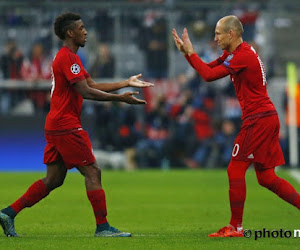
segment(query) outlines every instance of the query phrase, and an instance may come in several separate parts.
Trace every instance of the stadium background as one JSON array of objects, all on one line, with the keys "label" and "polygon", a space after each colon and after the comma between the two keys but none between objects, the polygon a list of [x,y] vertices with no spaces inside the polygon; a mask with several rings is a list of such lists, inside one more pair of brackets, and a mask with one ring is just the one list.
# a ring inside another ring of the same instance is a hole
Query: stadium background
[{"label": "stadium background", "polygon": [[1,58],[0,81],[0,150],[1,158],[0,171],[28,171],[45,169],[42,160],[45,143],[43,135],[44,118],[49,108],[50,72],[51,61],[61,44],[54,35],[52,24],[55,17],[61,12],[72,11],[80,13],[88,31],[88,41],[85,48],[79,49],[79,54],[88,72],[99,82],[108,82],[124,79],[134,74],[143,73],[143,78],[153,82],[157,85],[140,93],[149,103],[144,107],[131,106],[115,103],[84,102],[82,117],[83,126],[90,134],[96,156],[101,167],[110,168],[163,168],[225,168],[230,158],[234,138],[240,126],[240,110],[229,79],[224,79],[211,84],[204,83],[190,67],[183,57],[175,49],[171,34],[173,26],[180,31],[187,26],[196,49],[207,62],[213,60],[221,53],[212,42],[216,20],[225,15],[235,14],[243,21],[245,31],[244,39],[257,49],[265,65],[267,73],[269,95],[277,108],[281,122],[281,144],[289,166],[288,127],[286,123],[286,68],[287,62],[295,62],[299,67],[300,57],[298,46],[299,34],[297,30],[300,20],[298,13],[300,6],[299,1],[282,1],[278,0],[258,1],[227,1],[223,0],[203,1],[160,0],[146,1],[80,1],[0,1],[0,38]]}]

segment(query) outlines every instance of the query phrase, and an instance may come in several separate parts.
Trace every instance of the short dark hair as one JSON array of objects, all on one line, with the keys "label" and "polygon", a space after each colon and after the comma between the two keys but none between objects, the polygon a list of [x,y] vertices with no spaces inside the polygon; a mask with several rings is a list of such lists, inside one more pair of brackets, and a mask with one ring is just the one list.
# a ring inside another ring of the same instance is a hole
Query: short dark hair
[{"label": "short dark hair", "polygon": [[60,15],[55,19],[54,24],[54,31],[57,36],[62,40],[65,40],[66,36],[66,31],[69,29],[71,29],[74,22],[81,19],[81,16],[78,14],[70,12],[68,12]]}]

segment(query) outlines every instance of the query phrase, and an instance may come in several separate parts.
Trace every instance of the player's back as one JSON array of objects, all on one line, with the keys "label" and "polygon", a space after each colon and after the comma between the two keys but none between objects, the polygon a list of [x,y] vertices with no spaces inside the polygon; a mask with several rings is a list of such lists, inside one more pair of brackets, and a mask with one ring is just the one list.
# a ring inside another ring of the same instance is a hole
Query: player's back
[{"label": "player's back", "polygon": [[75,82],[83,79],[81,68],[83,68],[81,63],[79,57],[68,48],[63,46],[58,52],[55,57],[53,61],[52,68],[52,81],[51,96],[50,111],[46,118],[45,129],[48,130],[63,130],[76,128],[81,126],[80,117],[83,98],[81,96],[75,89],[72,85]]}]

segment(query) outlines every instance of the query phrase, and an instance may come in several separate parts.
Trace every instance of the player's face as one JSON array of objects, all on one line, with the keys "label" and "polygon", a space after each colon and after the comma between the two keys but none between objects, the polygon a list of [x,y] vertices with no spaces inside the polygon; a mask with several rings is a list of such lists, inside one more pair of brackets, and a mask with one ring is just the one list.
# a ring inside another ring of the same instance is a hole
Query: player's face
[{"label": "player's face", "polygon": [[229,32],[225,32],[223,26],[221,22],[219,21],[216,26],[215,31],[215,39],[214,39],[218,44],[219,47],[223,50],[227,50],[230,46],[230,36]]},{"label": "player's face", "polygon": [[73,28],[74,36],[74,40],[75,44],[81,47],[84,47],[87,40],[87,31],[84,26],[84,22],[83,24],[82,20],[79,20],[75,22],[74,29]]}]

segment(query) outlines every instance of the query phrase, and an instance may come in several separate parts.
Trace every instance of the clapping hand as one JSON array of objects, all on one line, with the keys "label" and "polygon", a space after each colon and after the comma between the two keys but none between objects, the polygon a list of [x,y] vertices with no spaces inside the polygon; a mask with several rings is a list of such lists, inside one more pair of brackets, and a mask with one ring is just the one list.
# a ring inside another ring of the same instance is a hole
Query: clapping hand
[{"label": "clapping hand", "polygon": [[186,28],[184,28],[183,33],[181,38],[179,37],[175,28],[174,28],[172,32],[172,33],[174,40],[175,43],[178,50],[186,55],[190,55],[194,53],[195,53],[195,51],[189,37],[188,32]]}]

